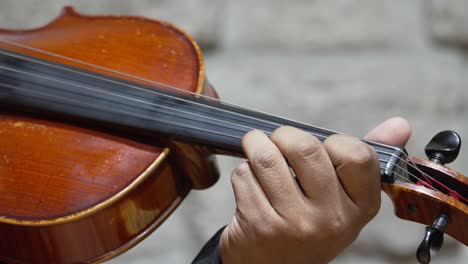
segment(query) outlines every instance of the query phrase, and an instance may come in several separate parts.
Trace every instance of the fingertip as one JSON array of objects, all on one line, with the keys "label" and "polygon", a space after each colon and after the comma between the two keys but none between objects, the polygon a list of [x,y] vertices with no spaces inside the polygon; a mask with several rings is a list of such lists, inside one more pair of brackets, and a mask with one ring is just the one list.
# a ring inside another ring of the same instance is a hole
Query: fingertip
[{"label": "fingertip", "polygon": [[251,141],[256,141],[255,138],[262,137],[267,137],[264,133],[264,132],[257,129],[254,129],[249,131],[242,137],[241,142],[244,149],[250,144],[247,143]]},{"label": "fingertip", "polygon": [[365,137],[367,139],[379,142],[386,144],[400,146],[405,146],[410,137],[412,129],[408,121],[401,117],[395,117],[388,119],[377,126],[368,133]]},{"label": "fingertip", "polygon": [[255,129],[248,131],[244,136],[244,138],[249,137],[256,135],[264,135],[263,131],[256,129]]},{"label": "fingertip", "polygon": [[412,129],[410,124],[408,120],[402,117],[393,117],[385,121],[389,123],[389,126],[393,126],[395,128],[399,128],[401,132],[404,132],[409,135],[407,136],[409,137],[411,133]]},{"label": "fingertip", "polygon": [[345,134],[333,134],[326,139],[323,144],[327,150],[329,150],[335,148],[340,148],[345,144],[353,143],[353,145],[362,143],[363,142],[359,139],[353,136]]},{"label": "fingertip", "polygon": [[249,163],[245,161],[241,163],[233,170],[233,175],[241,177],[251,172],[250,168],[248,164]]}]

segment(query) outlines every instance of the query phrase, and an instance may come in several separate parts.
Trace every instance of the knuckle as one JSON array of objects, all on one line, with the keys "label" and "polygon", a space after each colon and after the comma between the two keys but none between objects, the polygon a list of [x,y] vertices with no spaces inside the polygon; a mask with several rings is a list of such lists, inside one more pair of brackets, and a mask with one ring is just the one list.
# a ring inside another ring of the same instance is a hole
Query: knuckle
[{"label": "knuckle", "polygon": [[303,159],[306,159],[314,156],[321,153],[322,144],[320,142],[317,138],[313,137],[311,137],[312,140],[308,139],[306,140],[302,140],[296,143],[291,147],[295,148],[292,150],[295,151],[297,156],[298,156]]},{"label": "knuckle", "polygon": [[345,232],[347,232],[349,224],[347,219],[344,213],[338,212],[334,212],[329,218],[327,221],[328,230],[327,230],[330,234],[334,236],[341,235]]},{"label": "knuckle", "polygon": [[354,153],[351,155],[350,159],[350,163],[356,165],[360,167],[366,167],[374,164],[376,159],[376,153],[374,149],[368,145],[364,143],[361,143],[356,146]]},{"label": "knuckle", "polygon": [[325,139],[324,144],[325,145],[327,146],[328,145],[338,144],[347,136],[342,134],[335,134],[331,135]]},{"label": "knuckle", "polygon": [[380,209],[380,200],[379,202],[373,203],[366,207],[367,208],[363,211],[362,216],[363,219],[366,223],[372,220],[378,213]]},{"label": "knuckle", "polygon": [[234,219],[238,221],[240,223],[245,225],[246,224],[250,222],[248,216],[249,215],[248,212],[246,212],[244,208],[241,208],[237,207],[235,212],[235,216]]},{"label": "knuckle", "polygon": [[242,163],[235,167],[231,176],[231,178],[238,176],[243,176],[249,173],[250,169],[247,163],[245,162]]},{"label": "knuckle", "polygon": [[281,137],[281,136],[285,131],[289,129],[287,126],[281,126],[277,128],[276,128],[271,135],[271,138],[274,138]]},{"label": "knuckle", "polygon": [[267,226],[256,226],[255,230],[256,234],[257,237],[261,240],[263,240],[268,241],[274,239],[275,235],[276,237],[275,231],[271,228]]},{"label": "knuckle", "polygon": [[231,184],[234,186],[236,186],[239,182],[240,179],[239,175],[238,175],[233,172],[231,175],[230,180]]},{"label": "knuckle", "polygon": [[249,209],[236,208],[236,217],[242,221],[248,228],[254,232],[256,236],[261,237],[273,237],[274,235],[273,221],[271,221],[271,217],[268,213]]},{"label": "knuckle", "polygon": [[290,126],[281,126],[277,128],[272,132],[271,138],[275,138],[279,139],[284,137],[290,135],[290,132],[295,130],[298,129]]},{"label": "knuckle", "polygon": [[299,215],[294,216],[296,217],[290,219],[288,229],[286,229],[286,232],[290,238],[296,241],[302,242],[306,242],[317,237],[318,234],[322,232],[320,225],[317,224],[317,219],[319,219],[316,211],[311,209],[307,207],[303,207],[301,211],[303,212]]},{"label": "knuckle", "polygon": [[346,231],[348,226],[347,223],[346,219],[340,214],[338,214],[331,222],[332,227],[335,234],[341,234],[345,231]]},{"label": "knuckle", "polygon": [[280,161],[280,159],[279,155],[275,151],[267,150],[262,152],[261,152],[254,156],[253,161],[254,166],[261,169],[271,169],[277,166],[277,165]]},{"label": "knuckle", "polygon": [[270,222],[260,221],[255,225],[254,231],[255,230],[257,237],[261,240],[269,241],[274,239],[280,237],[280,233],[279,230],[275,224]]},{"label": "knuckle", "polygon": [[305,220],[300,220],[297,224],[297,230],[295,233],[295,239],[301,241],[305,241],[310,240],[310,239],[315,237],[318,232],[319,234],[316,224],[315,226],[312,222]]},{"label": "knuckle", "polygon": [[282,150],[289,156],[290,155],[299,158],[307,158],[314,155],[320,151],[322,147],[322,143],[315,137],[299,129],[292,127],[286,126],[277,128],[273,133],[272,136],[277,142],[282,142],[285,144],[281,144],[283,148]]}]

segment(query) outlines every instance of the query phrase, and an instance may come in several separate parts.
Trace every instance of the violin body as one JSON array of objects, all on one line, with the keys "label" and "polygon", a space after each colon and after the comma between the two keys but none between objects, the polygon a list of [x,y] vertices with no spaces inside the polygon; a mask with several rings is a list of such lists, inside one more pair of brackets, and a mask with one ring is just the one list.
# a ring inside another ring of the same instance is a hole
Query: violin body
[{"label": "violin body", "polygon": [[[283,125],[295,126],[323,140],[337,132],[219,102],[215,91],[205,78],[203,59],[199,47],[186,33],[168,23],[136,17],[112,16],[83,16],[66,7],[58,18],[46,26],[32,30],[18,31],[0,30],[0,235],[0,263],[63,263],[102,262],[124,252],[146,237],[163,222],[191,190],[208,188],[216,182],[219,175],[213,154],[242,155],[241,137],[253,129],[258,129],[268,134]],[[442,165],[456,159],[462,142],[455,132],[446,131],[434,138],[426,152],[431,154],[431,161],[409,157],[404,149],[364,140],[375,149],[380,161],[382,188],[392,200],[396,215],[403,219],[429,225],[425,237],[418,250],[418,260],[422,263],[430,262],[430,250],[441,246],[444,232],[467,246],[468,181],[465,176]]]},{"label": "violin body", "polygon": [[[117,133],[109,133],[110,128],[103,127],[98,129],[92,124],[78,126],[68,120],[47,120],[34,115],[25,115],[12,111],[1,109],[0,114],[0,219],[0,262],[13,263],[54,263],[99,262],[113,257],[129,249],[148,235],[162,223],[179,204],[192,188],[207,188],[216,182],[218,173],[214,159],[205,149],[152,136],[144,139]],[[52,54],[0,44],[1,47],[38,57],[141,83],[155,82],[168,84],[191,92],[215,97],[216,93],[205,79],[203,62],[200,50],[197,45],[187,34],[167,23],[135,17],[101,16],[81,16],[70,8],[66,8],[56,20],[45,26],[34,30],[18,31],[0,30],[0,40],[7,40]],[[94,66],[62,59],[62,56]]]}]

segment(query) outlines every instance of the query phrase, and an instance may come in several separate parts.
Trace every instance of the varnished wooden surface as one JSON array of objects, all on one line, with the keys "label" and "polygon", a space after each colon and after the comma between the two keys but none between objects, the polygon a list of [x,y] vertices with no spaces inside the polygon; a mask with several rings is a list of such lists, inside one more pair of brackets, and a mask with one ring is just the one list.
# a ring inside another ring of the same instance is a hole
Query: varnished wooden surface
[{"label": "varnished wooden surface", "polygon": [[57,218],[79,212],[111,197],[131,183],[136,177],[143,173],[146,169],[160,154],[161,148],[146,145],[133,141],[69,125],[15,115],[0,115],[0,205],[2,216],[22,220],[43,220]]},{"label": "varnished wooden surface", "polygon": [[[143,83],[152,84],[137,78],[160,83],[195,92],[201,87],[203,78],[203,62],[198,49],[190,38],[171,25],[160,22],[139,17],[111,16],[85,16],[78,14],[70,7],[64,9],[61,15],[56,20],[41,28],[23,31],[0,29],[0,38],[37,49],[76,60],[75,62],[69,60],[0,42],[0,47],[74,66]],[[77,61],[84,62],[127,74],[127,76],[110,72],[102,69],[79,63]],[[130,75],[138,78],[129,77]]]},{"label": "varnished wooden surface", "polygon": [[456,199],[431,190],[425,187],[406,183],[398,183],[396,184],[383,184],[383,190],[388,194],[392,201],[394,206],[395,215],[402,219],[424,224],[430,226],[441,213],[446,213],[449,217],[449,223],[445,232],[465,245],[468,245],[468,231],[465,226],[467,222],[468,207]]},{"label": "varnished wooden surface", "polygon": [[[95,130],[89,123],[84,127],[72,123],[40,118],[42,113],[34,113],[35,118],[9,111],[0,113],[0,228],[0,261],[16,263],[69,263],[103,261],[124,252],[156,229],[177,206],[188,193],[193,183],[200,188],[206,188],[214,183],[218,176],[213,161],[205,150],[184,146],[176,151],[171,151],[164,143],[153,145],[106,130]],[[135,17],[99,16],[81,16],[68,7],[61,16],[48,25],[39,29],[20,31],[0,30],[0,39],[43,50],[46,54],[0,42],[0,47],[118,77],[147,84],[164,83],[188,91],[214,96],[215,92],[204,80],[203,63],[200,51],[192,39],[184,33],[166,23]],[[187,153],[198,156],[193,158],[177,158],[177,154]],[[72,61],[48,54],[52,53],[74,59]],[[189,178],[189,172],[201,178]],[[190,160],[200,161],[196,167]],[[97,68],[88,64],[97,64]]]},{"label": "varnished wooden surface", "polygon": [[451,177],[457,181],[461,184],[468,185],[468,178],[464,175],[450,168],[440,164],[432,162],[428,160],[416,157],[410,157],[410,161],[414,162],[414,163],[427,168],[433,171],[437,171],[444,174],[445,175]]},{"label": "varnished wooden surface", "polygon": [[[468,229],[465,228],[468,221],[468,206],[464,203],[454,197],[446,195],[444,193],[411,183],[396,183],[394,184],[383,184],[382,188],[392,200],[394,207],[395,215],[402,219],[421,223],[430,226],[439,215],[443,213],[449,216],[449,223],[445,232],[465,245],[468,245]],[[423,159],[411,157],[409,160],[419,167],[418,168],[433,177],[450,177],[457,181],[462,186],[460,189],[466,189],[466,177],[460,173],[442,165]],[[417,172],[410,168],[411,174],[417,174]]]},{"label": "varnished wooden surface", "polygon": [[[46,217],[51,218],[75,212],[100,202],[119,191],[142,173],[162,153],[162,148],[142,145],[126,139],[107,136],[101,133],[52,122],[44,122],[4,115],[0,119],[0,129],[3,135],[0,139],[0,147],[3,156],[0,162],[2,197],[0,204],[5,208],[2,215],[27,219]],[[84,17],[67,8],[59,18],[45,27],[26,31],[0,31],[0,38],[26,45],[31,47],[122,72],[156,82],[162,82],[192,91],[198,90],[198,71],[200,67],[191,42],[166,25],[138,18],[100,17]],[[23,52],[56,61],[56,57],[19,48]],[[61,59],[57,61],[96,70],[95,68]],[[17,50],[18,48],[1,42],[0,46]]]},{"label": "varnished wooden surface", "polygon": [[148,235],[170,214],[181,201],[188,189],[183,186],[178,186],[178,179],[175,175],[169,163],[164,163],[149,177],[140,185],[129,193],[125,198],[118,201],[111,206],[97,212],[91,216],[66,223],[42,226],[30,226],[6,224],[0,224],[0,232],[3,238],[0,242],[0,260],[9,263],[76,263],[100,261],[113,257],[123,252]]}]

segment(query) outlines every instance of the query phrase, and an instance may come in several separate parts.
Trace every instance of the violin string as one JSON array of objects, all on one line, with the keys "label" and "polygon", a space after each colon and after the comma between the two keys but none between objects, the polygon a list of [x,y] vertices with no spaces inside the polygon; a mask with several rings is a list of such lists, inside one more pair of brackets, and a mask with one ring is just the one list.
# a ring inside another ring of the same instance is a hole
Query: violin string
[{"label": "violin string", "polygon": [[[53,80],[58,81],[63,83],[68,83],[66,82],[66,81],[54,78],[44,77],[46,76],[40,76],[38,75],[25,72],[22,73],[33,75],[51,80]],[[391,155],[392,155],[398,158],[398,157],[393,154],[387,152],[383,152],[382,150],[381,154],[386,153],[384,154]],[[321,137],[326,138],[325,136],[319,135],[312,133],[313,135]],[[454,196],[460,196],[455,191],[454,195],[455,194]],[[430,183],[429,185],[430,187],[435,190],[435,187],[434,189]],[[447,188],[449,191],[453,193],[453,191]],[[414,175],[411,175],[414,177],[420,179]],[[15,69],[14,69],[10,69],[12,70],[19,71]],[[221,120],[217,120],[219,121],[226,122],[222,120]],[[71,82],[67,82],[70,84],[72,84]],[[242,131],[245,133],[248,131]],[[264,131],[266,133],[270,133],[265,131]],[[9,67],[5,67],[3,68],[7,68]],[[132,99],[134,98],[129,98]],[[177,110],[179,109],[174,109]],[[235,124],[238,125],[240,124]],[[242,126],[245,127],[247,126]],[[443,184],[438,184],[441,185]],[[231,124],[233,124],[232,122]],[[253,129],[252,127],[251,129]],[[377,152],[379,152],[378,150]]]},{"label": "violin string", "polygon": [[[406,162],[397,156],[396,155],[385,152],[382,152],[389,155],[392,155],[401,160],[404,162]],[[65,81],[64,81],[57,79],[53,78],[57,81],[59,81],[63,83],[67,83],[66,79]],[[320,136],[324,138],[327,138],[323,136],[315,134],[315,136]],[[454,192],[448,188],[445,188],[451,192]],[[414,164],[412,165],[408,163],[406,164],[409,165],[413,167]],[[217,120],[222,122],[224,121],[222,120]],[[428,177],[434,179],[428,175],[427,175]],[[135,99],[133,98],[129,98],[133,100]],[[70,84],[71,84],[71,82],[67,82]],[[241,125],[237,124],[235,124],[239,126]],[[45,78],[49,78],[47,77],[42,77]],[[25,58],[23,59],[27,59],[29,58]],[[281,124],[277,124],[278,126]],[[442,186],[444,185],[440,184],[438,185],[442,185]],[[67,70],[69,69],[64,68]],[[265,132],[268,133],[270,132]],[[31,74],[30,72],[29,74]],[[97,91],[96,89],[95,91]],[[270,123],[272,123],[271,121]],[[253,129],[252,127],[251,129]],[[431,186],[430,184],[429,186]]]},{"label": "violin string", "polygon": [[[438,184],[440,186],[442,186],[449,191],[449,194],[457,199],[461,200],[466,203],[467,201],[468,203],[468,199],[460,194],[454,190],[452,190],[446,186],[436,179],[432,178],[431,180]],[[414,162],[410,160],[408,155],[407,154],[403,152],[403,155],[406,156],[407,159],[409,163],[413,165],[412,167],[418,172],[425,176],[429,174],[424,173]],[[431,182],[429,182],[430,185],[428,186],[432,186]],[[423,181],[426,182],[428,181]]]},{"label": "violin string", "polygon": [[[245,134],[251,130],[255,129],[254,127],[250,127],[214,118],[208,118],[218,122],[222,122],[233,125],[237,126],[241,126],[248,129],[246,130],[237,130]],[[29,89],[17,87],[6,84],[0,84],[2,86],[11,88],[15,89],[28,91],[34,93],[40,93],[37,91],[29,91]],[[63,101],[64,100],[75,103],[79,101],[68,99],[70,98],[60,97],[54,96],[54,97]],[[165,107],[172,110],[190,114],[193,114],[176,108]],[[322,140],[327,138],[322,135],[311,132],[311,134],[322,139]],[[272,132],[261,130],[266,134],[271,136]],[[157,109],[151,109],[150,111],[155,113],[159,113]],[[106,98],[99,98],[104,101],[115,102],[111,101]],[[52,78],[44,77],[35,74],[33,75],[52,80]],[[168,125],[172,125],[176,126],[181,124],[175,123],[171,123]],[[43,98],[44,97],[52,97],[52,95],[44,94]],[[88,89],[89,88],[80,85],[76,85],[82,88]],[[151,105],[155,105],[150,103],[142,101],[138,101]],[[129,114],[135,115],[130,112],[122,112],[125,114]],[[9,67],[0,66],[0,68],[4,69]],[[385,152],[380,153],[390,155],[392,154]],[[62,83],[67,83],[63,81],[56,79],[58,81]],[[207,117],[200,115],[196,115],[200,117],[207,118]],[[185,128],[195,129],[195,127],[187,127]],[[212,132],[214,131],[206,130],[204,132]],[[231,135],[225,134],[221,134],[224,136],[229,136]],[[130,100],[133,100],[133,98],[125,97]],[[161,120],[152,119],[152,121],[159,121]],[[14,69],[14,71],[23,72],[19,70]],[[181,116],[177,116],[180,117],[185,118],[183,115]],[[235,139],[240,139],[239,137],[235,137]],[[65,90],[59,88],[57,90]],[[117,103],[122,104],[121,101]],[[30,73],[24,72],[26,74]],[[97,98],[93,96],[91,97]],[[90,89],[94,90],[93,88]],[[94,105],[89,105],[92,106]]]},{"label": "violin string", "polygon": [[[179,101],[185,102],[185,103],[197,105],[201,107],[206,108],[220,110],[224,112],[233,114],[237,116],[250,119],[258,122],[258,121],[275,125],[280,125],[271,121],[247,115],[240,113],[218,108],[208,105],[196,102],[186,99],[166,94],[158,91],[154,89],[151,90],[140,87],[133,85],[112,80],[107,78],[103,78],[99,76],[93,75],[78,71],[75,71],[68,68],[48,63],[43,61],[31,59],[20,55],[13,54],[0,50],[0,54],[2,54],[31,61],[52,67],[64,70],[86,76],[101,80],[108,82],[113,83],[135,89],[140,90]],[[384,145],[379,143],[375,143],[375,145],[384,146]],[[246,108],[240,108],[238,109],[251,110]],[[66,79],[63,83],[67,83]],[[306,123],[302,125],[307,126]],[[260,114],[261,112],[256,111]],[[335,132],[328,130],[329,131],[335,133]],[[298,122],[296,123],[303,124]],[[315,128],[322,129],[317,127]]]},{"label": "violin string", "polygon": [[[180,112],[184,114],[188,114],[211,120],[218,122],[229,124],[248,129],[247,131],[241,130],[236,130],[245,133],[254,128],[239,124],[238,124],[227,121],[206,116],[199,114],[186,111],[172,107],[150,103],[146,101],[123,95],[116,93],[114,93],[103,90],[96,89],[90,86],[72,82],[62,80],[57,78],[49,77],[44,75],[31,73],[24,71],[7,67],[0,65],[0,69],[3,69],[20,73],[42,78],[47,80],[54,81],[62,83],[91,91],[109,95],[118,97],[143,104],[151,106],[157,106],[166,109]],[[135,106],[130,104],[120,103],[128,106]],[[68,91],[65,89],[59,89],[57,90]],[[156,109],[151,112],[158,112]],[[101,99],[107,101],[111,100]]]},{"label": "violin string", "polygon": [[[175,108],[173,108],[156,104],[126,96],[115,93],[105,91],[94,88],[93,87],[65,80],[51,77],[40,74],[36,74],[0,65],[0,69],[5,69],[11,71],[16,72],[49,80],[54,81],[88,90],[95,92],[103,93],[109,95],[115,96],[126,99],[130,101],[134,101],[151,106],[156,106],[167,109],[184,113],[185,114],[189,114],[219,122],[241,127],[247,128],[247,130],[237,130],[244,133],[245,133],[256,128],[251,127],[240,124],[205,116]],[[276,126],[277,127],[268,127],[273,130],[281,125],[281,124],[265,120],[266,122]],[[326,139],[327,137],[316,133],[310,132],[313,135],[322,139]],[[191,103],[192,101],[187,100],[181,98],[184,102]],[[271,132],[262,130],[265,133],[271,135]],[[387,152],[381,152],[381,154],[385,154],[392,155]],[[58,90],[68,91],[66,89],[62,89],[58,88]],[[101,98],[102,100],[114,102],[106,99]],[[135,106],[122,103],[118,103],[130,106]],[[178,99],[178,97],[170,97],[173,99]],[[259,121],[264,121],[263,119],[255,119]],[[237,113],[235,112],[229,111],[229,113]],[[203,104],[197,103],[199,105],[204,106]],[[157,110],[153,110],[153,112],[157,112]]]},{"label": "violin string", "polygon": [[[215,107],[188,100],[183,98],[173,96],[158,92],[157,90],[150,90],[146,89],[136,86],[116,81],[106,78],[102,78],[98,76],[85,73],[45,62],[43,61],[31,59],[23,56],[14,54],[0,50],[0,54],[20,58],[42,64],[52,67],[59,68],[67,71],[76,73],[105,81],[122,85],[132,88],[159,95],[173,99],[189,103],[198,105],[202,107],[209,108],[214,108]],[[239,116],[271,124],[279,127],[283,124],[281,124],[267,120],[245,115],[244,114],[219,108],[216,109]],[[231,106],[235,108],[245,110],[254,111],[258,113],[263,113],[275,117],[281,118],[281,117],[243,107],[238,106],[233,104],[226,103],[217,99],[217,101],[223,104]],[[132,75],[130,75],[99,66],[95,66],[91,64],[85,63],[83,62],[84,65],[95,67],[99,69],[107,70],[110,72],[117,73],[128,77],[132,77]],[[395,149],[395,147],[381,143],[372,141],[365,139],[360,139],[367,143],[373,144],[373,145]],[[64,59],[68,59],[74,62],[80,63],[82,62],[64,56],[56,55],[52,53],[43,51],[45,54],[58,57]],[[332,134],[338,134],[338,132],[315,126],[316,129],[320,129],[328,132]],[[185,91],[179,88],[172,87],[165,85],[166,89],[167,88]],[[293,121],[301,125],[308,126],[307,124],[296,121]],[[30,48],[35,51],[40,52],[42,51],[38,49]],[[28,47],[23,45],[17,44],[21,47],[27,48]],[[201,97],[210,99],[212,97],[203,96]],[[198,94],[191,92],[189,93],[199,96]],[[11,41],[6,43],[12,43]],[[64,83],[68,83],[65,80]],[[146,80],[150,82],[150,80]],[[138,78],[134,76],[133,77]]]},{"label": "violin string", "polygon": [[[32,94],[36,94],[36,96],[32,95],[33,97],[44,98],[49,100],[53,100],[55,98],[57,102],[62,102],[67,101],[82,108],[89,107],[103,111],[116,114],[115,112],[122,114],[132,115],[134,117],[171,124],[172,125],[179,125],[179,124],[168,122],[170,121],[164,121],[158,120],[150,116],[141,115],[118,109],[118,110],[113,109],[107,107],[97,106],[93,104],[86,103],[76,100],[60,96],[56,96],[36,91],[24,88],[16,87],[16,89],[28,91],[30,95]],[[241,137],[231,135],[227,134],[219,133],[209,130],[205,130],[198,127],[194,127],[186,125],[181,125],[186,128],[191,129],[201,130],[202,132],[213,133],[231,137],[235,139],[241,140]],[[419,177],[406,170],[406,169],[393,162],[384,160],[379,158],[379,162],[389,163],[394,165],[418,180],[422,180]],[[0,85],[5,87],[14,88],[8,84],[0,83]],[[411,183],[410,180],[400,175],[400,178],[404,179],[405,182]],[[435,191],[439,191],[432,186],[428,186]],[[386,154],[391,155],[393,154],[384,152],[380,154]],[[384,170],[387,168],[385,166],[379,168]],[[324,136],[320,135],[315,135],[318,136]],[[266,131],[262,131],[266,133]],[[392,172],[395,173],[395,171]]]},{"label": "violin string", "polygon": [[[184,94],[189,94],[195,97],[217,102],[223,105],[230,106],[237,109],[252,111],[278,118],[282,118],[281,116],[275,115],[261,111],[234,104],[215,98],[169,85],[137,76],[129,74],[116,70],[86,62],[66,56],[62,55],[25,45],[11,41],[0,39],[0,43],[3,43],[29,50],[75,63],[101,70],[111,73],[141,81],[155,85],[156,88],[165,88],[171,90],[180,92]],[[156,90],[152,89],[151,90],[117,81],[117,82],[111,79],[89,74],[46,62],[42,60],[37,60],[27,57],[19,55],[0,49],[0,54],[4,54],[8,56],[17,57],[30,61],[61,69],[102,80],[109,82],[118,84],[156,94],[161,95],[179,100],[186,101],[182,98],[176,97],[161,93]],[[258,120],[276,125],[280,125],[280,124],[235,112],[224,110],[223,111],[229,112],[240,116]],[[393,148],[395,147],[389,145],[364,139],[361,140],[382,147]],[[339,132],[321,127],[315,125],[315,128],[335,134],[341,134]],[[194,103],[204,107],[212,108],[211,106],[197,103],[198,102],[188,101],[190,103]],[[298,121],[293,121],[304,126],[308,126],[308,124]]]},{"label": "violin string", "polygon": [[[402,182],[407,183],[411,183],[412,185],[412,182],[401,174],[395,171],[392,172],[397,176],[397,178],[403,179],[402,180]],[[431,189],[435,191],[436,192],[440,192],[437,189],[433,188]],[[382,169],[386,169],[384,168],[379,168]],[[396,165],[395,163],[392,164]]]},{"label": "violin string", "polygon": [[[265,114],[273,117],[282,118],[282,117],[275,115],[229,103],[204,95],[192,92],[179,88],[143,78],[133,75],[128,74],[101,66],[85,62],[68,57],[24,45],[10,41],[0,40],[0,42],[30,50],[76,63],[102,70],[127,77],[133,78],[142,81],[151,83],[157,86],[163,87],[170,90],[174,90],[213,101],[239,109]],[[32,59],[27,57],[0,50],[0,54],[20,58],[53,67],[62,69],[71,72],[110,82],[151,93],[156,94],[173,99],[201,106],[207,108],[214,108],[214,107],[185,99],[161,93],[156,90],[151,90],[106,78],[102,78],[99,76],[93,75],[52,64],[44,61]],[[263,119],[261,119],[240,113],[219,108],[216,108],[228,113],[247,118],[271,124],[278,127],[282,125],[282,124]],[[365,139],[360,139],[364,142],[378,146],[395,149],[396,147],[385,144]],[[326,131],[332,134],[339,134],[339,132],[316,126],[314,128]],[[293,121],[303,126],[307,126],[309,125],[298,121]],[[241,124],[235,124],[239,126]]]},{"label": "violin string", "polygon": [[[82,107],[85,105],[104,111],[111,112],[111,113],[116,111],[109,108],[101,107],[96,107],[92,104],[82,103],[77,100],[69,99],[64,97],[47,95],[42,93],[33,91],[32,93],[39,94],[43,96],[37,96],[35,97],[42,98],[40,97],[49,99],[53,98],[60,99],[61,103],[63,100],[71,102]],[[404,169],[404,168],[393,162],[384,160],[383,159],[379,159],[380,162],[388,163],[392,164],[406,172],[419,180],[421,180],[420,178],[415,175],[412,174]],[[410,180],[402,175],[395,171],[391,172],[393,173],[404,182],[411,183]],[[154,119],[148,116],[143,116],[131,113],[129,113],[125,111],[119,110],[118,112],[132,115],[147,119],[154,120]],[[230,136],[240,140],[241,138],[242,137],[233,136],[224,134],[222,135],[229,136]],[[381,170],[385,170],[387,166],[383,165],[385,166],[379,167]],[[11,86],[1,83],[0,82],[0,86],[4,86],[11,87]],[[187,126],[187,128],[194,129],[198,129],[200,128]],[[431,187],[434,191],[438,192],[438,190],[437,190],[431,186],[428,187]],[[208,132],[212,133],[213,131],[206,131],[204,132]],[[21,89],[23,88],[18,88]]]},{"label": "violin string", "polygon": [[[11,68],[12,67],[5,67],[0,65],[0,68],[6,69],[12,71],[19,72],[25,74],[42,78],[49,80],[60,82],[66,84],[73,85],[81,88],[103,93],[128,99],[129,100],[137,101],[141,103],[149,104],[150,105],[154,105],[147,102],[130,97],[123,96],[116,93],[110,93],[102,90],[98,90],[94,88],[77,83],[72,82],[65,80],[54,78],[39,74],[36,74]],[[255,129],[254,128],[235,123],[229,122],[222,120],[214,118],[207,117],[192,113],[184,111],[179,109],[167,107],[160,105],[157,106],[160,107],[169,109],[189,114],[195,115],[201,117],[206,118],[220,122],[226,123],[246,128],[249,130]],[[383,151],[376,150],[378,153],[392,156],[400,158],[392,153],[390,153]],[[324,139],[322,140],[326,139],[326,136],[314,133],[310,133],[315,136]],[[262,131],[267,134],[271,134],[272,132]],[[249,131],[237,130],[246,133]],[[447,189],[451,192],[453,190]],[[276,124],[279,126],[281,124]],[[413,177],[418,178],[414,176],[414,174]],[[433,178],[428,176],[434,180]],[[438,184],[441,185],[443,184]]]},{"label": "violin string", "polygon": [[[64,56],[62,56],[36,49],[32,49],[37,52],[41,52],[53,56],[58,56],[64,59],[69,60],[97,68],[103,69],[107,71],[114,72],[126,76],[139,79],[139,77],[133,76],[108,69],[107,68],[94,65],[75,60]],[[412,167],[417,170],[424,175],[433,180],[437,183],[451,192],[456,192],[445,186],[441,183],[431,177],[424,172],[420,170],[414,163],[412,164],[401,158],[393,154],[387,153],[387,154],[395,156],[396,158],[400,160],[408,166]],[[63,67],[63,69],[81,74],[83,74],[82,72],[76,71]],[[280,126],[281,124],[276,123],[265,120],[261,120]],[[179,88],[171,87],[164,85],[167,88],[181,90],[183,90]],[[128,84],[124,83],[117,82],[118,84],[129,86]],[[242,109],[247,109],[245,108],[241,108],[235,105],[229,104],[234,107]],[[113,81],[106,78],[99,78],[108,81]],[[215,100],[221,103],[226,104],[226,103],[219,100]],[[32,60],[28,58],[20,56],[24,59],[29,60]],[[231,113],[238,114],[237,112],[228,111]],[[24,48],[28,48],[27,46],[19,45]],[[393,147],[384,144],[380,144],[389,147]],[[15,54],[4,54],[12,56]],[[145,91],[154,92],[149,90],[145,89]],[[160,94],[164,96],[169,96],[164,94]],[[33,60],[36,62],[43,62],[39,61]],[[95,78],[98,76],[90,76]],[[195,95],[199,96],[198,94],[192,93]],[[48,66],[54,66],[53,64]],[[151,82],[153,81],[147,80],[145,80]],[[139,88],[138,86],[133,88]],[[243,126],[239,124],[235,125]],[[371,143],[377,143],[376,141]],[[177,97],[176,97],[178,99],[182,99]],[[207,97],[211,99],[213,98]],[[222,120],[218,120],[222,122]],[[206,106],[207,105],[201,105]],[[8,52],[3,52],[6,53]],[[207,96],[202,96],[205,97]]]}]

